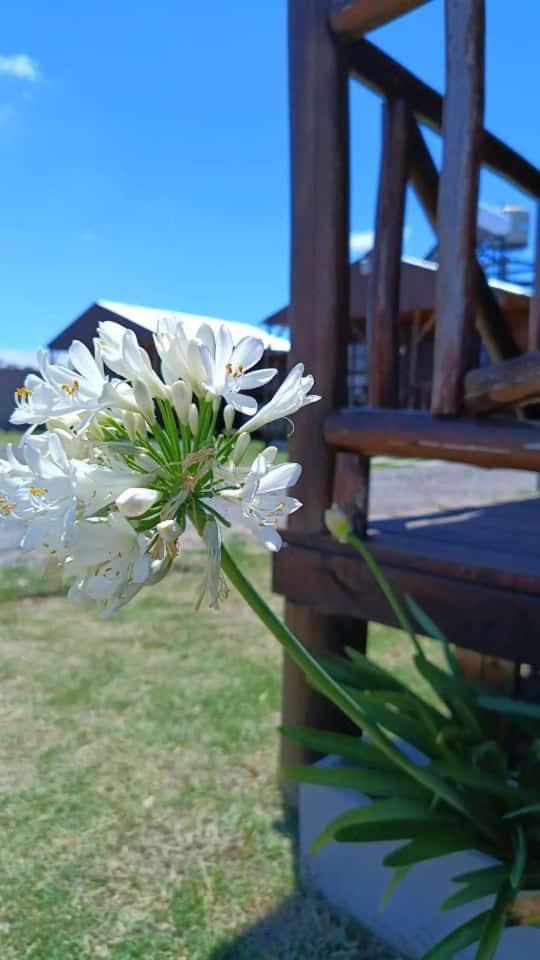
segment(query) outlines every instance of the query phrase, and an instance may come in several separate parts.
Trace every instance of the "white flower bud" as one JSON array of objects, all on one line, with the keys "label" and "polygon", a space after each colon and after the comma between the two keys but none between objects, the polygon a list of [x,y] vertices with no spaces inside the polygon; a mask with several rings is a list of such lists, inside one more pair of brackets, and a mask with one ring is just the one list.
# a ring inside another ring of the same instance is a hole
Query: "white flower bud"
[{"label": "white flower bud", "polygon": [[197,433],[199,422],[199,414],[198,409],[195,403],[191,403],[189,407],[188,420],[189,426],[192,434],[194,435]]},{"label": "white flower bud", "polygon": [[182,533],[181,528],[175,520],[170,519],[170,520],[161,521],[156,525],[156,529],[160,538],[164,540],[167,543],[174,543]]},{"label": "white flower bud", "polygon": [[240,433],[235,446],[232,459],[235,464],[239,464],[242,460],[250,444],[251,440],[250,435],[246,433]]},{"label": "white flower bud", "polygon": [[148,386],[142,380],[136,380],[133,385],[133,391],[136,404],[141,413],[147,421],[151,423],[155,421],[154,403]]},{"label": "white flower bud", "polygon": [[235,410],[233,406],[229,404],[227,404],[224,409],[223,414],[224,423],[226,432],[231,432],[234,421],[235,415]]},{"label": "white flower bud", "polygon": [[178,380],[171,385],[171,400],[176,413],[181,424],[185,425],[188,423],[189,409],[192,398],[192,393],[190,387],[182,380]]},{"label": "white flower bud", "polygon": [[351,523],[349,519],[342,509],[335,503],[331,507],[325,511],[325,523],[328,530],[338,542],[346,543],[352,531]]},{"label": "white flower bud", "polygon": [[121,493],[116,500],[116,505],[120,513],[125,517],[131,518],[140,516],[146,512],[159,498],[159,492],[149,488],[128,488]]},{"label": "white flower bud", "polygon": [[132,443],[136,443],[137,433],[144,435],[146,434],[146,425],[143,417],[133,412],[125,410],[120,412],[121,419],[129,438]]}]

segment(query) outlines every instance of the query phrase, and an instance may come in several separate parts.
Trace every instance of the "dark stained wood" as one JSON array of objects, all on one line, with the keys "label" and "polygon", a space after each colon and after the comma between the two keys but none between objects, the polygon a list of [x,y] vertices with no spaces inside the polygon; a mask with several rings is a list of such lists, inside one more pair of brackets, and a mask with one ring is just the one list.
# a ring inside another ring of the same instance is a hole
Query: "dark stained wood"
[{"label": "dark stained wood", "polygon": [[[303,361],[314,376],[322,401],[312,407],[304,428],[302,413],[288,444],[291,458],[303,463],[303,478],[296,490],[305,507],[291,518],[291,527],[301,532],[321,530],[324,512],[332,500],[335,453],[322,443],[322,426],[327,410],[345,400],[349,302],[348,248],[349,238],[348,103],[348,76],[346,54],[335,41],[328,27],[329,3],[324,0],[289,0],[289,82],[290,86],[292,206],[291,237],[291,299],[289,311],[292,339],[292,362]],[[305,724],[307,716],[317,726],[339,727],[343,720],[329,704],[308,687],[301,672],[287,658],[284,669],[283,722]],[[351,626],[346,619],[288,604],[285,620],[309,649],[338,651],[351,640]],[[285,740],[282,745],[282,761],[287,764],[303,762],[308,756],[301,746]],[[353,624],[360,645],[364,642],[365,630]]]},{"label": "dark stained wood", "polygon": [[345,3],[341,2],[334,4],[335,8],[330,17],[330,25],[335,34],[340,38],[350,42],[362,36],[367,32],[383,25],[429,2],[429,0],[349,0]]},{"label": "dark stained wood", "polygon": [[536,213],[536,233],[535,256],[535,281],[534,294],[530,302],[529,323],[529,350],[540,350],[540,204],[537,204]]},{"label": "dark stained wood", "polygon": [[487,413],[503,407],[513,407],[540,400],[540,350],[504,362],[483,367],[468,372],[465,378],[464,387],[465,406],[473,413]]},{"label": "dark stained wood", "polygon": [[475,256],[476,246],[476,224],[479,175],[479,136],[483,120],[484,96],[484,0],[445,0],[446,61],[446,90],[443,115],[443,163],[439,184],[437,226],[439,267],[436,294],[436,321],[431,409],[435,415],[452,415],[458,413],[462,405],[463,376],[471,362],[472,337],[475,323],[476,285]]},{"label": "dark stained wood", "polygon": [[[431,563],[427,546],[423,564],[410,552],[406,534],[400,545],[390,550],[370,540],[370,547],[397,594],[410,593],[443,630],[451,642],[493,656],[499,656],[537,665],[540,661],[540,575],[536,581],[536,590],[503,589],[498,582],[490,583],[461,577],[458,563],[455,575],[447,562],[444,574]],[[303,538],[295,538],[285,546],[276,559],[273,586],[276,591],[297,602],[328,613],[337,612],[395,626],[396,622],[385,598],[376,587],[366,566],[352,549],[335,543],[329,536],[313,535]],[[462,551],[461,569],[475,570],[468,547]]]},{"label": "dark stained wood", "polygon": [[[482,269],[475,256],[477,306],[476,325],[492,360],[496,361],[516,356],[519,351],[500,305],[493,290],[490,286]],[[411,148],[410,181],[433,229],[437,232],[437,212],[439,181],[439,175],[431,154],[417,123],[413,121],[411,135]]]},{"label": "dark stained wood", "polygon": [[370,455],[384,455],[445,460],[489,467],[505,467],[540,472],[540,429],[532,423],[511,424],[479,419],[457,418],[438,418],[421,411],[399,410],[380,410],[366,408],[352,411],[336,411],[328,416],[325,425],[325,438],[327,443],[336,449]]},{"label": "dark stained wood", "polygon": [[369,402],[374,406],[391,407],[397,405],[399,378],[399,291],[403,227],[409,148],[410,116],[404,100],[391,100],[383,102],[383,136],[381,165],[378,190],[375,237],[367,304],[367,331],[369,366]]},{"label": "dark stained wood", "polygon": [[356,533],[363,537],[366,533],[369,500],[370,464],[369,458],[361,455],[348,453],[338,453],[336,457],[336,467],[332,500],[340,505],[349,517]]},{"label": "dark stained wood", "polygon": [[[353,75],[378,93],[388,97],[399,97],[407,100],[409,107],[419,120],[439,132],[442,128],[443,98],[440,94],[368,40],[362,39],[348,49],[350,70]],[[483,164],[533,196],[540,197],[540,170],[497,137],[484,130],[480,138],[480,157]]]}]

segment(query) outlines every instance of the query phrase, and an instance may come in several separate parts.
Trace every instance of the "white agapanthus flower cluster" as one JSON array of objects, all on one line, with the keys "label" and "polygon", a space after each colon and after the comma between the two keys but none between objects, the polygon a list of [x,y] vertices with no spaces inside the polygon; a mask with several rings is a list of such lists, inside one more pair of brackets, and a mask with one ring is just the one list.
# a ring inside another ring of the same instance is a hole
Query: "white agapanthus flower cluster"
[{"label": "white agapanthus flower cluster", "polygon": [[235,345],[225,324],[216,333],[204,323],[193,338],[187,336],[181,321],[163,319],[154,338],[162,375],[154,370],[148,353],[140,346],[133,331],[113,322],[100,323],[93,355],[80,341],[72,344],[67,365],[52,364],[44,351],[39,356],[39,374],[31,374],[17,390],[12,424],[30,426],[17,450],[8,447],[7,458],[0,461],[0,516],[4,523],[24,525],[23,548],[40,551],[65,570],[71,599],[94,602],[105,617],[133,598],[143,585],[155,583],[167,572],[178,552],[188,519],[192,522],[208,549],[208,568],[200,595],[207,593],[213,606],[225,593],[220,568],[221,530],[234,523],[246,524],[269,550],[278,550],[282,542],[276,525],[302,504],[286,492],[300,478],[300,464],[275,462],[277,448],[268,447],[244,467],[253,432],[273,420],[287,417],[319,398],[309,394],[314,381],[297,363],[267,404],[259,408],[250,391],[268,383],[278,371],[256,368],[263,355],[263,341],[248,335]]}]

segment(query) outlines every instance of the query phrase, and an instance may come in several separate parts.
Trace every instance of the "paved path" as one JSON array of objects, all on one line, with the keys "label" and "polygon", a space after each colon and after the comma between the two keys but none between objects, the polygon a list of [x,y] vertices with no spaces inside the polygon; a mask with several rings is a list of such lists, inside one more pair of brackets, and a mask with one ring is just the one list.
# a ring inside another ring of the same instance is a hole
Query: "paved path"
[{"label": "paved path", "polygon": [[[370,516],[374,518],[409,515],[508,500],[535,495],[537,491],[537,474],[508,470],[487,470],[455,464],[430,461],[411,465],[378,467],[372,471]],[[0,517],[0,564],[16,563],[22,556],[18,546],[21,534],[14,527],[3,529]]]}]

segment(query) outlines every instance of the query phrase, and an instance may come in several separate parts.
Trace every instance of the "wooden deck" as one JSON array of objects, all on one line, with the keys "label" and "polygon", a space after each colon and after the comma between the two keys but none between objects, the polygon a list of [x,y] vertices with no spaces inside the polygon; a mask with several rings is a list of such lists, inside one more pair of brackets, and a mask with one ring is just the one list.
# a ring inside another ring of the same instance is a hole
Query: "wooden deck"
[{"label": "wooden deck", "polygon": [[[413,595],[453,641],[464,647],[540,666],[540,497],[505,503],[370,522],[368,537],[370,547],[396,589]],[[287,596],[289,602],[308,605],[328,614],[340,613],[394,625],[388,606],[358,555],[351,549],[336,543],[326,534],[307,535],[291,532],[286,534],[287,545],[275,562],[274,588]]]}]

